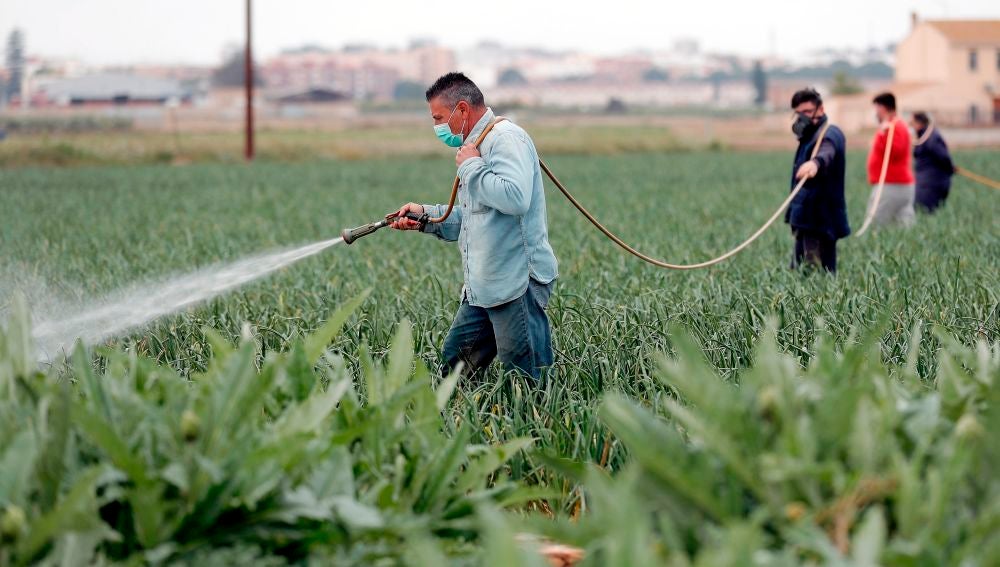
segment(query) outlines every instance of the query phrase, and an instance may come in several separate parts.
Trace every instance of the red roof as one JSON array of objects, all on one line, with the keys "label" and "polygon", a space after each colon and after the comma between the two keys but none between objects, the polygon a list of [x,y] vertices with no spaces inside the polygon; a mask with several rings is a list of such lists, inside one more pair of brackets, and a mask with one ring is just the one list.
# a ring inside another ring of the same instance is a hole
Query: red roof
[{"label": "red roof", "polygon": [[952,43],[969,44],[992,44],[1000,46],[1000,20],[927,20],[927,24],[932,26],[948,38]]}]

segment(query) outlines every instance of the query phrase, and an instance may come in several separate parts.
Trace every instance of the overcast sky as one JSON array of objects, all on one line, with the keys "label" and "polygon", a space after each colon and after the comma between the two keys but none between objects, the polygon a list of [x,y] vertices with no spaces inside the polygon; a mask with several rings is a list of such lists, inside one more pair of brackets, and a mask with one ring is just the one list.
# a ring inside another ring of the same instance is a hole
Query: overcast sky
[{"label": "overcast sky", "polygon": [[[604,54],[669,47],[676,38],[697,38],[707,50],[755,56],[775,53],[786,56],[821,47],[861,47],[897,42],[909,30],[911,10],[926,18],[1000,18],[1000,0],[646,0],[587,1],[583,0],[406,1],[397,0],[254,0],[256,58],[265,58],[284,48],[310,43],[333,47],[360,42],[386,46],[404,46],[413,38],[433,38],[445,45],[461,49],[487,38],[513,45],[579,50]],[[75,57],[94,64],[135,63],[218,63],[225,47],[243,41],[243,0],[0,0],[0,32],[5,37],[14,26],[25,30],[29,54]]]}]

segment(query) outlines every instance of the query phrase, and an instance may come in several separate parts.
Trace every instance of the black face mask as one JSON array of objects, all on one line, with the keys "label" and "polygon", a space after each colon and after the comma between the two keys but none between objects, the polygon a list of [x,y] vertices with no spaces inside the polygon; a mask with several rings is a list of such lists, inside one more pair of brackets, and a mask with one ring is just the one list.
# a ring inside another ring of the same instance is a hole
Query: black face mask
[{"label": "black face mask", "polygon": [[794,123],[792,124],[791,129],[798,139],[803,139],[815,126],[813,123],[813,118],[805,113],[797,113],[797,117]]}]

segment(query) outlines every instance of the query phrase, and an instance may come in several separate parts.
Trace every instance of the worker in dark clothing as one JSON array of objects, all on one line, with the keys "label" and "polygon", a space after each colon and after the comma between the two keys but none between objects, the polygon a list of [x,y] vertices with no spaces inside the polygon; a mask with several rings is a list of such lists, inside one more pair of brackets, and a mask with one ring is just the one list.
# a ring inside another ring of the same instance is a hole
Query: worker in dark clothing
[{"label": "worker in dark clothing", "polygon": [[931,214],[945,202],[950,191],[951,179],[955,170],[947,145],[941,134],[931,122],[927,114],[923,112],[915,112],[911,122],[917,137],[913,150],[916,179],[915,201],[918,208]]},{"label": "worker in dark clothing", "polygon": [[[837,269],[836,241],[850,234],[846,210],[845,195],[846,139],[841,130],[828,122],[821,97],[818,92],[811,88],[795,92],[790,104],[795,113],[795,120],[792,129],[799,141],[792,172],[792,188],[805,178],[804,186],[791,203],[784,218],[791,228],[796,241],[791,268],[796,268],[803,264],[820,266],[833,274]],[[814,148],[822,132],[823,136],[818,151],[812,158]]]}]

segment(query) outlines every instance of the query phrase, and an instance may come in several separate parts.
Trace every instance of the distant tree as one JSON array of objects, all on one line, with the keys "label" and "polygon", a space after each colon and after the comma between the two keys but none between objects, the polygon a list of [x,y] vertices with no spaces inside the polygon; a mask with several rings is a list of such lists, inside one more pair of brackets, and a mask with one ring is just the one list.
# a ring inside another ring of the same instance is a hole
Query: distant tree
[{"label": "distant tree", "polygon": [[665,70],[656,67],[652,67],[643,73],[642,78],[644,82],[667,82],[670,78],[669,72]]},{"label": "distant tree", "polygon": [[624,114],[627,110],[625,103],[619,98],[613,97],[609,99],[607,104],[605,108],[605,113],[610,114]]},{"label": "distant tree", "polygon": [[857,77],[873,78],[892,79],[894,76],[894,68],[883,62],[869,62],[856,67],[851,73]]},{"label": "distant tree", "polygon": [[517,68],[505,68],[500,74],[497,81],[499,85],[507,86],[527,84],[527,79]]},{"label": "distant tree", "polygon": [[4,90],[7,100],[12,96],[20,94],[22,86],[25,63],[25,40],[23,32],[19,29],[15,28],[10,33],[7,40],[6,49],[6,65],[8,72],[8,78]]},{"label": "distant tree", "polygon": [[332,50],[315,43],[307,43],[300,46],[284,49],[279,52],[283,55],[305,54],[312,53],[330,53]]},{"label": "distant tree", "polygon": [[[222,65],[213,72],[212,79],[213,85],[220,87],[239,87],[244,85],[244,63],[245,59],[243,50],[234,50],[225,60]],[[254,65],[254,86],[263,86],[263,81],[259,66]]]},{"label": "distant tree", "polygon": [[412,81],[404,80],[396,83],[393,94],[394,101],[423,101],[425,92],[424,86],[419,83]]},{"label": "distant tree", "polygon": [[824,80],[831,80],[839,72],[843,72],[856,79],[892,79],[894,75],[894,68],[886,63],[877,61],[864,63],[856,66],[845,60],[838,60],[821,66],[793,67],[776,68],[768,71],[769,78],[791,79],[807,82],[816,82]]},{"label": "distant tree", "polygon": [[751,79],[755,92],[755,96],[754,101],[757,106],[763,106],[767,100],[767,76],[760,59],[754,62]]},{"label": "distant tree", "polygon": [[719,102],[721,99],[721,92],[722,84],[727,78],[727,74],[721,71],[714,71],[708,76],[712,87],[712,98],[713,102]]},{"label": "distant tree", "polygon": [[862,93],[864,90],[857,80],[844,71],[837,71],[834,75],[830,91],[834,95],[852,95]]}]

